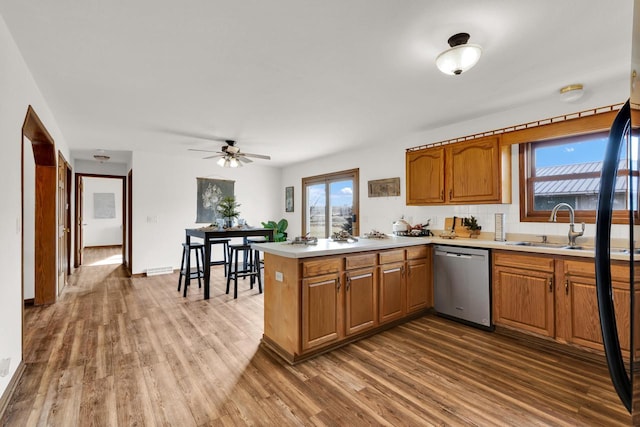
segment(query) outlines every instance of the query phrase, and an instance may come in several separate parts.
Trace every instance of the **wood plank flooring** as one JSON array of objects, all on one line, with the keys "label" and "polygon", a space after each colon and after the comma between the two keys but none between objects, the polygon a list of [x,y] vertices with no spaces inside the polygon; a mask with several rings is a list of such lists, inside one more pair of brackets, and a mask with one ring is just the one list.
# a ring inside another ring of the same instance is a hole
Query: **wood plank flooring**
[{"label": "wood plank flooring", "polygon": [[186,299],[177,290],[177,274],[143,278],[127,278],[121,266],[101,265],[77,269],[57,305],[26,308],[26,370],[0,424],[4,426],[122,426],[165,425],[169,426],[248,425],[262,426],[309,425],[342,426],[378,425],[395,426],[449,425],[496,426],[605,426],[630,425],[630,418],[616,397],[603,361],[575,359],[564,353],[531,346],[521,340],[464,326],[435,316],[427,316],[292,367],[261,347],[263,300],[256,290],[248,290],[248,281],[239,285],[239,299],[225,295],[221,267],[213,267],[212,299],[202,301],[202,290],[193,284]]}]

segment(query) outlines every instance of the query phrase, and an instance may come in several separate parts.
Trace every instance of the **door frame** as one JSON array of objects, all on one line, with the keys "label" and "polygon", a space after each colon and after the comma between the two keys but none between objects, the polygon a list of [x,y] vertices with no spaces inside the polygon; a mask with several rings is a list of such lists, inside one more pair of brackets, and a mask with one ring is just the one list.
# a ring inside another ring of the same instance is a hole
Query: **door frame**
[{"label": "door frame", "polygon": [[81,184],[82,179],[86,177],[93,178],[120,179],[122,182],[122,198],[121,202],[122,208],[122,256],[123,264],[126,264],[125,257],[127,252],[127,248],[131,243],[126,240],[127,227],[129,229],[127,211],[131,207],[126,203],[127,197],[127,176],[117,175],[98,174],[88,173],[76,173],[74,186],[75,192],[75,222],[74,220],[75,234],[74,267],[78,268],[82,263],[82,241],[83,237],[82,230],[82,199],[84,190]]},{"label": "door frame", "polygon": [[[59,296],[63,289],[68,283],[68,279],[72,272],[71,267],[71,190],[72,168],[65,158],[61,151],[58,151],[58,174],[62,173],[60,170],[62,167],[64,175],[63,188],[59,188],[58,201],[58,210],[60,209],[60,203],[64,203],[66,206],[63,210],[63,229],[65,244],[65,250],[66,254],[64,254],[65,264],[63,267],[64,273],[64,286],[58,286],[58,294]],[[58,257],[60,257],[61,248],[58,240]],[[60,274],[58,262],[58,279]],[[60,222],[60,216],[56,220]],[[57,237],[59,240],[60,235],[58,234]],[[58,216],[61,213],[58,211]],[[59,181],[60,176],[57,177]],[[58,233],[60,232],[58,228]]]},{"label": "door frame", "polygon": [[57,242],[57,211],[56,213],[58,171],[55,144],[53,139],[31,105],[29,105],[22,128],[21,146],[23,151],[21,158],[21,265],[22,270],[21,277],[22,295],[21,305],[24,306],[24,153],[25,137],[29,140],[32,147],[35,163],[35,244],[34,248],[35,256],[35,287],[34,304],[39,305],[55,303],[57,295],[56,288],[58,275]]}]

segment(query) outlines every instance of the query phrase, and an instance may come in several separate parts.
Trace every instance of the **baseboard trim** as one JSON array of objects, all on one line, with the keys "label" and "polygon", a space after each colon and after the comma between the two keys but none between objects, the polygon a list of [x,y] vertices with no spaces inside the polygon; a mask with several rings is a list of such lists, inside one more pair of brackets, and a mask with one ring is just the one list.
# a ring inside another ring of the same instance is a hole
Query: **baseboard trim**
[{"label": "baseboard trim", "polygon": [[9,402],[14,393],[19,382],[25,370],[26,366],[22,360],[20,363],[7,387],[5,391],[0,398],[0,419],[3,418]]}]

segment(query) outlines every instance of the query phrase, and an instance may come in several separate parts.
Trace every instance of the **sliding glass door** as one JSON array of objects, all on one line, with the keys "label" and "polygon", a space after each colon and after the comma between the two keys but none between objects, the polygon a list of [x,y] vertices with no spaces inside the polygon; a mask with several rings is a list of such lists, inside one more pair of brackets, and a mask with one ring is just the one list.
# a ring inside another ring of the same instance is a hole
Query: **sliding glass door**
[{"label": "sliding glass door", "polygon": [[350,234],[355,236],[359,234],[358,220],[358,169],[304,178],[303,179],[303,234],[319,238],[327,238],[337,232],[346,231]]}]

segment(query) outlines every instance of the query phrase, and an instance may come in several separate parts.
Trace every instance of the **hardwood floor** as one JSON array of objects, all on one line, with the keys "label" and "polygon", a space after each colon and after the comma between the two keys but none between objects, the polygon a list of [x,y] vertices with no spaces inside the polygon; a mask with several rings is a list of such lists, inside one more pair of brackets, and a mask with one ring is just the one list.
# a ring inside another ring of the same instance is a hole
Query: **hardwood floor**
[{"label": "hardwood floor", "polygon": [[202,301],[202,290],[193,285],[186,299],[177,290],[177,274],[143,278],[126,278],[122,266],[101,265],[78,268],[58,304],[26,309],[26,370],[0,424],[6,426],[170,425],[175,426],[233,425],[322,425],[333,426],[390,425],[406,426],[431,425],[523,426],[630,425],[630,419],[615,394],[603,362],[570,358],[567,354],[543,348],[533,348],[523,341],[461,325],[430,315],[292,367],[260,346],[262,327],[262,296],[248,289],[248,281],[239,285],[239,299],[225,295],[220,266],[213,269],[212,299]]}]

